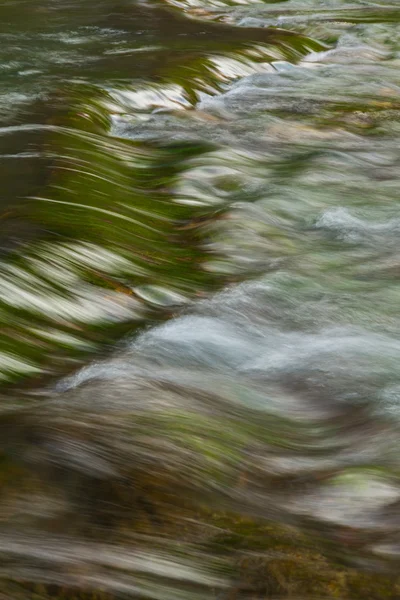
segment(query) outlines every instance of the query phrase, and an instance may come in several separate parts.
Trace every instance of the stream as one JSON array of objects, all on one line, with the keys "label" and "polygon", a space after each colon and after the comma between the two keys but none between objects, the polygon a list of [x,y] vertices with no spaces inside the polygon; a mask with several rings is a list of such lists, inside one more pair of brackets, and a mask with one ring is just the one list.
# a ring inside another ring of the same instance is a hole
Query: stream
[{"label": "stream", "polygon": [[394,599],[400,596],[400,257],[399,253],[400,117],[400,7],[397,0],[236,0],[5,0],[0,4],[0,159],[0,381],[0,600],[50,599],[259,600],[274,598],[327,598]]}]

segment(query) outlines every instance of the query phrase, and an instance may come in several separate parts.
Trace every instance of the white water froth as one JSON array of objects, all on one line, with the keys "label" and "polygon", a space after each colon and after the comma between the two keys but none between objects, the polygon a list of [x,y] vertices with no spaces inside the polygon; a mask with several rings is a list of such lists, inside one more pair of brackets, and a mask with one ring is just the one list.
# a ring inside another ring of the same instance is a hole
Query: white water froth
[{"label": "white water froth", "polygon": [[[379,333],[348,321],[336,322],[336,314],[329,318],[329,310],[324,311],[327,300],[323,295],[311,304],[309,294],[300,290],[297,299],[287,298],[278,278],[275,282],[261,280],[234,287],[200,303],[185,314],[145,332],[110,359],[90,366],[59,384],[58,390],[64,390],[94,379],[127,380],[133,382],[152,381],[186,382],[192,387],[212,392],[216,381],[219,386],[231,386],[234,380],[249,390],[257,391],[256,407],[272,408],[268,389],[276,391],[276,386],[290,394],[304,394],[322,408],[322,404],[327,403],[334,412],[342,405],[370,405],[379,413],[384,412],[387,398],[388,410],[393,416],[395,401],[392,393],[388,396],[385,390],[400,384],[400,342],[389,334]],[[264,389],[264,401],[258,393]],[[282,410],[287,406],[283,401]]]},{"label": "white water froth", "polygon": [[328,231],[340,239],[347,242],[360,243],[370,241],[377,241],[381,244],[391,239],[393,242],[397,243],[400,230],[400,219],[396,218],[390,219],[385,222],[378,223],[362,219],[355,216],[346,208],[342,207],[337,207],[326,211],[316,220],[315,227],[318,229]]}]

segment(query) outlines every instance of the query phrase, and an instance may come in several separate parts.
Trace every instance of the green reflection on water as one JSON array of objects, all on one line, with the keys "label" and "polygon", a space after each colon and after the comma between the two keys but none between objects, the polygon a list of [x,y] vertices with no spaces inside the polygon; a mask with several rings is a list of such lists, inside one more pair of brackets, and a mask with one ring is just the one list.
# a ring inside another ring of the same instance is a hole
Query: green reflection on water
[{"label": "green reflection on water", "polygon": [[[215,204],[183,201],[179,190],[194,157],[207,156],[216,144],[205,140],[136,142],[109,137],[112,113],[146,119],[154,109],[176,106],[191,114],[202,91],[217,93],[230,81],[242,75],[265,68],[272,59],[297,60],[311,49],[319,50],[323,47],[309,38],[272,30],[244,29],[187,19],[178,12],[161,6],[105,2],[98,6],[69,2],[62,5],[50,1],[35,6],[30,3],[9,3],[2,7],[2,37],[9,45],[2,50],[5,85],[1,102],[4,123],[16,127],[3,130],[5,188],[2,243],[4,258],[1,267],[3,283],[0,295],[0,320],[3,324],[0,373],[3,380],[18,380],[25,375],[60,374],[74,367],[82,359],[143,324],[168,317],[193,298],[238,277],[231,268],[224,277],[219,269],[206,268],[213,254],[211,223],[222,219],[226,208],[223,198]],[[142,97],[146,86],[156,98]],[[148,88],[152,80],[159,88]]]}]

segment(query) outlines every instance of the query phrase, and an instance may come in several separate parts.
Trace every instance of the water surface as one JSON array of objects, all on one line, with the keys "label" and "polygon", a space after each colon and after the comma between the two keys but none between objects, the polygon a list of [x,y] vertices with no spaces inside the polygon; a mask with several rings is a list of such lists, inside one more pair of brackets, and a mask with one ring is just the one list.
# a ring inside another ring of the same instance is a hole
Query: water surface
[{"label": "water surface", "polygon": [[398,235],[400,65],[399,10],[396,2],[289,0],[285,2],[119,1],[9,1],[0,6],[0,97],[2,193],[0,243],[0,377],[3,383],[1,452],[3,461],[2,542],[4,593],[20,599],[31,593],[54,598],[77,593],[117,598],[231,598],[289,596],[396,597],[399,547],[399,456],[400,348]]}]

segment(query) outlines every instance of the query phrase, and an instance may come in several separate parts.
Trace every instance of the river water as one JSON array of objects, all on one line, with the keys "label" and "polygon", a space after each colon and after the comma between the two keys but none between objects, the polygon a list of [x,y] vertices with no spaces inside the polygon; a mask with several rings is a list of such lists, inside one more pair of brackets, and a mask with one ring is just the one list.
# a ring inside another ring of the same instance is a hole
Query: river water
[{"label": "river water", "polygon": [[1,429],[0,598],[60,598],[259,599],[275,597],[399,598],[400,539],[400,297],[399,214],[400,152],[400,10],[397,0],[289,0],[285,2],[210,0],[4,0],[0,6],[0,168],[2,187],[0,222],[0,327]]}]

